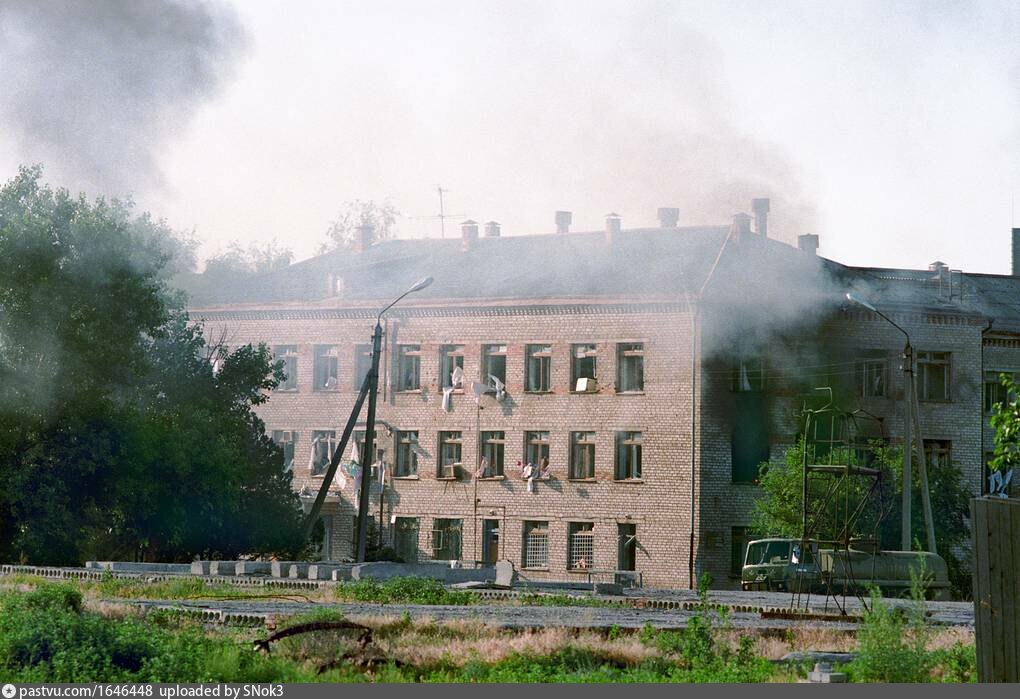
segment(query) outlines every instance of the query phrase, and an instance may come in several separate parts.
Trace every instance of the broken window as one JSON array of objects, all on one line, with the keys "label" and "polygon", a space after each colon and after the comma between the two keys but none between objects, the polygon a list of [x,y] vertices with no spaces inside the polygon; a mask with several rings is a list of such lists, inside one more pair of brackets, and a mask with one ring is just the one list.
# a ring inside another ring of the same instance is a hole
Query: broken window
[{"label": "broken window", "polygon": [[644,388],[643,364],[644,348],[643,343],[620,343],[617,350],[617,392],[643,392]]},{"label": "broken window", "polygon": [[438,466],[437,478],[446,479],[458,478],[458,470],[461,466],[462,446],[462,433],[458,431],[444,431],[439,433]]},{"label": "broken window", "polygon": [[433,539],[432,544],[434,560],[459,560],[461,556],[462,528],[462,519],[434,519],[433,524]]},{"label": "broken window", "polygon": [[311,469],[312,475],[320,475],[324,474],[333,456],[335,448],[337,447],[336,438],[336,434],[334,430],[318,430],[312,432],[312,440]]},{"label": "broken window", "polygon": [[947,440],[936,440],[924,439],[924,446],[927,465],[930,470],[942,468],[948,468],[951,464],[951,441]]},{"label": "broken window", "polygon": [[939,352],[923,351],[917,353],[917,375],[918,399],[928,401],[950,401],[951,356],[949,352]]},{"label": "broken window", "polygon": [[525,521],[523,524],[522,569],[548,569],[549,534],[547,521]]},{"label": "broken window", "polygon": [[463,345],[445,345],[440,348],[440,387],[444,389],[447,388],[462,388],[463,384],[464,350]]},{"label": "broken window", "polygon": [[641,479],[642,437],[642,432],[616,432],[616,457],[615,480],[636,480]]},{"label": "broken window", "polygon": [[274,430],[272,433],[272,441],[283,449],[284,471],[293,471],[295,455],[295,446],[297,439],[297,433],[289,430]]},{"label": "broken window", "polygon": [[[373,449],[375,452],[375,458],[371,460],[370,467],[370,479],[376,479],[379,477],[378,470],[378,463],[383,461],[384,455],[384,450],[380,445],[377,434],[373,432]],[[365,448],[366,432],[362,430],[353,432],[354,443],[358,459],[358,463],[363,465],[367,458],[365,452]]]},{"label": "broken window", "polygon": [[998,403],[1006,403],[1011,398],[1006,389],[1001,383],[1000,376],[1003,372],[1015,378],[1015,375],[1011,372],[989,371],[985,373],[984,386],[984,393],[983,400],[985,413],[990,414],[994,411],[994,406]]},{"label": "broken window", "polygon": [[415,391],[420,390],[420,345],[398,345],[398,370],[397,391]]},{"label": "broken window", "polygon": [[313,361],[314,390],[338,390],[338,348],[334,345],[315,345]]},{"label": "broken window", "polygon": [[417,431],[397,431],[396,436],[397,445],[394,477],[409,477],[417,475],[417,453],[419,449]]},{"label": "broken window", "polygon": [[618,535],[618,555],[617,570],[622,571],[636,571],[636,553],[637,549],[636,528],[636,524],[632,523],[617,523]]},{"label": "broken window", "polygon": [[552,349],[551,345],[539,345],[534,344],[526,346],[526,392],[547,392],[551,390],[551,369]]},{"label": "broken window", "polygon": [[759,392],[764,391],[765,371],[765,363],[763,358],[759,357],[751,358],[738,358],[734,360],[734,364],[732,369],[731,386],[731,391],[744,393],[749,392]]},{"label": "broken window", "polygon": [[372,364],[372,346],[367,344],[360,344],[355,346],[355,383],[354,387],[357,391],[361,389],[367,376],[370,373]]},{"label": "broken window", "polygon": [[887,393],[888,362],[885,351],[880,350],[865,351],[855,363],[855,376],[858,395],[862,397],[885,397]]},{"label": "broken window", "polygon": [[274,360],[283,361],[283,369],[286,376],[285,380],[278,385],[277,390],[284,391],[293,391],[298,389],[297,379],[298,363],[297,345],[278,345],[273,347]]},{"label": "broken window", "polygon": [[506,384],[506,367],[507,345],[483,345],[482,350],[482,383],[491,383],[490,377],[494,377],[501,384]]},{"label": "broken window", "polygon": [[574,570],[591,569],[594,565],[594,526],[592,522],[569,522],[568,527],[568,568]]},{"label": "broken window", "polygon": [[571,432],[570,479],[593,479],[595,475],[594,467],[595,463],[595,432]]},{"label": "broken window", "polygon": [[596,381],[597,377],[596,370],[597,349],[595,344],[574,344],[571,348],[571,389],[576,392],[587,392],[597,390]]},{"label": "broken window", "polygon": [[504,475],[504,465],[505,433],[501,431],[481,432],[481,455],[486,461],[486,468],[480,473],[481,477],[492,477]]},{"label": "broken window", "polygon": [[768,415],[765,394],[757,392],[742,392],[734,398],[734,419],[731,429],[731,462],[733,483],[755,483],[759,475],[759,465],[769,460],[770,452]]},{"label": "broken window", "polygon": [[417,563],[418,559],[419,531],[419,519],[415,517],[397,517],[394,526],[394,548],[401,560],[406,563]]},{"label": "broken window", "polygon": [[550,437],[547,431],[531,431],[525,433],[525,463],[531,463],[541,466],[544,462],[548,463]]}]

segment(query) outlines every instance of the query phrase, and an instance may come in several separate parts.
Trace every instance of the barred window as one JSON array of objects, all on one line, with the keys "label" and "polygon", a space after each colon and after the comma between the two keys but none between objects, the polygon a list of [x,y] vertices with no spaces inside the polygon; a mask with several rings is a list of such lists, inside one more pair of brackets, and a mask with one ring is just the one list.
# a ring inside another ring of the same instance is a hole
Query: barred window
[{"label": "barred window", "polygon": [[481,477],[492,477],[504,475],[505,432],[501,431],[481,432],[481,455],[486,461],[487,468],[481,473]]},{"label": "barred window", "polygon": [[298,374],[298,349],[296,345],[278,345],[273,347],[273,352],[275,360],[282,361],[284,365],[283,367],[286,379],[278,385],[277,390],[284,391],[292,391],[297,390],[298,386],[297,382]]},{"label": "barred window", "polygon": [[617,350],[617,392],[640,392],[644,390],[644,377],[643,373],[644,365],[643,359],[644,355],[644,343],[620,343]]},{"label": "barred window", "polygon": [[420,390],[420,345],[398,345],[398,372],[397,391],[413,391]]},{"label": "barred window", "polygon": [[417,462],[418,440],[419,435],[417,431],[398,431],[396,434],[396,461],[394,471],[394,477],[408,477],[417,475]]},{"label": "barred window", "polygon": [[594,567],[594,548],[593,541],[594,537],[593,522],[570,522],[568,526],[568,568],[574,570],[590,569]]},{"label": "barred window", "polygon": [[338,386],[338,348],[334,345],[314,345],[314,351],[313,362],[314,390],[336,390]]},{"label": "barred window", "polygon": [[592,479],[595,475],[595,432],[571,432],[570,479]]},{"label": "barred window", "polygon": [[522,568],[548,568],[549,535],[548,533],[548,521],[525,521],[523,531]]},{"label": "barred window", "polygon": [[641,478],[642,447],[642,432],[616,432],[616,453],[615,480],[635,480]]},{"label": "barred window", "polygon": [[551,390],[551,369],[552,349],[551,345],[542,345],[532,344],[526,346],[526,385],[525,390],[529,392],[547,392]]},{"label": "barred window", "polygon": [[462,433],[458,431],[445,431],[439,433],[438,466],[437,478],[456,478],[458,474],[457,469],[461,466],[462,446]]},{"label": "barred window", "polygon": [[289,430],[274,430],[272,433],[272,441],[283,449],[284,459],[284,471],[293,471],[295,456],[295,447],[297,439],[297,433]]},{"label": "barred window", "polygon": [[434,519],[433,524],[432,540],[433,558],[437,560],[459,560],[461,556],[462,530],[462,519]]}]

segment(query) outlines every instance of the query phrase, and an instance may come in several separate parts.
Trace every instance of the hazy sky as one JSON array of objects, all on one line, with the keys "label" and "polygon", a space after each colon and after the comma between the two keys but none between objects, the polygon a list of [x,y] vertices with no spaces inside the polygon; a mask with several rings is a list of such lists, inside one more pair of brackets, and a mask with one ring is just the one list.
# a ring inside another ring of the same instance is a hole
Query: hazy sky
[{"label": "hazy sky", "polygon": [[[50,181],[89,191],[130,189],[140,205],[183,229],[195,229],[208,256],[233,239],[262,242],[275,238],[309,257],[343,202],[354,199],[390,200],[404,215],[399,224],[402,236],[439,235],[437,183],[447,189],[448,235],[457,235],[461,218],[500,221],[505,234],[552,232],[554,209],[574,211],[574,230],[602,228],[605,213],[618,212],[625,227],[654,224],[657,206],[679,206],[682,225],[726,223],[755,196],[772,197],[771,234],[792,242],[798,233],[820,233],[822,254],[848,264],[923,267],[937,258],[969,271],[1009,273],[1009,227],[1020,224],[1012,201],[1020,195],[1020,3],[906,2],[459,2],[183,2],[184,14],[149,12],[158,3],[56,3],[49,17],[29,16],[30,0],[0,0],[0,117],[0,172],[6,180],[21,162],[44,162]],[[68,4],[89,15],[88,21],[67,12]]]}]

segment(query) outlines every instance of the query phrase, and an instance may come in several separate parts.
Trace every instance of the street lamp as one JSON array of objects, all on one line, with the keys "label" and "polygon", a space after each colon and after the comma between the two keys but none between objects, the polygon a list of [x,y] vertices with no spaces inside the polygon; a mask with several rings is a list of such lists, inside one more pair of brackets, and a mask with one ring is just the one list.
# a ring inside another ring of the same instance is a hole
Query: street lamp
[{"label": "street lamp", "polygon": [[903,372],[905,377],[904,442],[902,486],[901,541],[901,550],[908,551],[912,550],[911,537],[911,492],[913,440],[911,430],[915,430],[917,434],[918,446],[919,470],[921,478],[922,502],[925,518],[927,546],[930,552],[935,552],[935,544],[927,477],[927,472],[919,419],[919,407],[917,403],[916,378],[913,369],[913,351],[909,335],[904,329],[880,311],[875,306],[847,291],[845,298],[849,301],[872,311],[903,333],[905,340]]},{"label": "street lamp", "polygon": [[408,295],[428,287],[434,281],[430,275],[418,281],[378,313],[374,330],[371,368],[364,380],[347,423],[342,434],[338,448],[336,449],[324,475],[323,482],[305,523],[305,540],[309,537],[320,512],[357,420],[366,397],[369,403],[366,421],[366,435],[363,453],[361,454],[362,474],[359,495],[357,545],[357,562],[364,562],[367,529],[371,465],[374,461],[374,431],[382,332],[381,317],[398,302]]},{"label": "street lamp", "polygon": [[366,434],[364,448],[361,458],[362,468],[361,489],[359,495],[357,546],[356,561],[360,563],[365,560],[369,499],[369,493],[371,465],[374,461],[374,432],[378,383],[378,372],[381,349],[382,328],[381,323],[382,316],[397,303],[408,295],[428,287],[433,281],[432,276],[427,276],[416,283],[379,312],[374,330],[371,368],[367,379],[370,383],[368,410],[366,420]]}]

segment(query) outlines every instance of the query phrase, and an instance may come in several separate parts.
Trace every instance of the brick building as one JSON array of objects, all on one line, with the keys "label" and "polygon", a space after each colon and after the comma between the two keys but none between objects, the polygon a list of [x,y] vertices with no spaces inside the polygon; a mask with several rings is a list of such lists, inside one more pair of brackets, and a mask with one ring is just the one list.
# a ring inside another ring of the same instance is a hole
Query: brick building
[{"label": "brick building", "polygon": [[[483,561],[509,558],[525,579],[570,579],[590,571],[639,571],[646,585],[679,587],[708,570],[719,586],[729,585],[746,536],[758,462],[778,458],[798,436],[797,407],[816,385],[842,384],[860,406],[882,418],[884,434],[895,439],[901,432],[903,378],[897,369],[904,336],[869,310],[847,306],[842,294],[849,289],[877,304],[909,333],[918,357],[924,431],[934,467],[952,460],[976,493],[982,489],[983,454],[992,449],[984,415],[998,388],[985,377],[1020,369],[1020,278],[961,273],[938,263],[924,271],[850,268],[817,256],[817,236],[801,236],[798,249],[767,237],[767,200],[755,200],[756,225],[744,214],[722,227],[679,227],[676,209],[661,209],[659,227],[622,230],[619,217],[610,214],[603,232],[570,233],[568,215],[557,213],[557,234],[501,237],[498,224],[464,223],[459,239],[372,242],[370,230],[361,230],[352,252],[326,254],[227,288],[193,294],[191,315],[229,346],[265,342],[285,362],[289,378],[259,411],[274,439],[284,446],[296,489],[312,501],[369,366],[371,334],[377,312],[422,276],[434,276],[434,284],[402,301],[385,315],[376,437],[386,485],[374,473],[370,514],[383,539],[406,557]],[[357,500],[352,476],[347,472],[335,480],[324,510],[329,558],[351,556]],[[528,482],[519,464],[546,462],[548,470]],[[476,399],[472,384],[486,385],[488,392]]]}]

